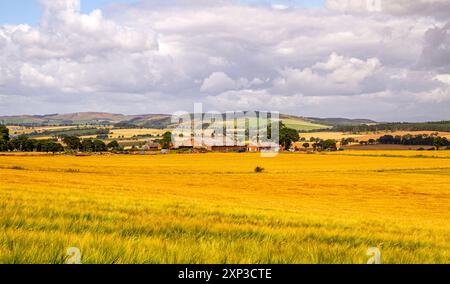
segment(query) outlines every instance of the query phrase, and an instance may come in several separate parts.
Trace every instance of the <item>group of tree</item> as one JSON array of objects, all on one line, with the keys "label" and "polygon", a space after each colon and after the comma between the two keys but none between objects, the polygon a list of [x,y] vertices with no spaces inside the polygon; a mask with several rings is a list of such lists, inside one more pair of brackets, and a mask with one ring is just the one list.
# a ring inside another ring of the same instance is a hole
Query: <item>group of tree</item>
[{"label": "group of tree", "polygon": [[4,139],[0,140],[0,151],[11,151],[32,152],[48,152],[55,153],[64,151],[64,147],[59,143],[51,139],[45,140],[38,140],[30,139],[25,136],[21,136],[11,139],[7,139],[6,144]]},{"label": "group of tree", "polygon": [[65,147],[55,139],[49,139],[43,140],[31,139],[24,135],[19,136],[11,139],[9,135],[9,131],[7,127],[0,125],[0,151],[9,151],[32,152],[39,152],[56,153],[68,150],[87,152],[104,152],[109,150],[114,151],[119,151],[123,149],[116,140],[112,141],[106,145],[103,141],[96,139],[95,140],[89,139],[81,139],[76,136],[65,136],[62,140],[65,145]]},{"label": "group of tree", "polygon": [[66,146],[68,150],[87,152],[104,152],[110,150],[117,151],[122,149],[119,143],[115,140],[111,141],[110,143],[106,144],[101,140],[95,139],[96,140],[88,139],[81,139],[76,136],[67,136],[63,138],[63,141]]},{"label": "group of tree", "polygon": [[316,141],[317,143],[321,141],[322,139],[314,137],[310,137],[309,142],[315,143]]},{"label": "group of tree", "polygon": [[430,122],[408,123],[391,123],[371,124],[349,125],[338,125],[333,127],[332,130],[338,132],[353,132],[358,133],[362,132],[393,131],[429,131],[450,132],[450,121],[439,121],[437,122]]},{"label": "group of tree", "polygon": [[289,128],[285,126],[286,125],[281,122],[280,121],[279,136],[279,144],[285,149],[290,149],[293,143],[298,142],[300,139],[299,132],[295,129]]},{"label": "group of tree", "polygon": [[436,134],[432,135],[421,134],[417,135],[412,135],[408,134],[408,135],[401,136],[385,135],[381,137],[377,140],[377,143],[382,144],[386,144],[409,145],[422,145],[433,146],[439,149],[442,147],[450,147],[450,141],[445,137],[441,137]]},{"label": "group of tree", "polygon": [[312,146],[315,151],[319,150],[337,150],[337,141],[332,139],[329,139],[325,140],[319,140],[319,141],[312,144]]},{"label": "group of tree", "polygon": [[346,146],[353,143],[354,143],[359,141],[355,139],[350,137],[351,138],[342,138],[340,142],[341,146]]},{"label": "group of tree", "polygon": [[306,142],[301,145],[304,147],[306,152],[310,147],[312,147],[314,151],[333,150],[337,150],[337,141],[332,139],[323,140],[321,139],[314,139],[314,143]]}]

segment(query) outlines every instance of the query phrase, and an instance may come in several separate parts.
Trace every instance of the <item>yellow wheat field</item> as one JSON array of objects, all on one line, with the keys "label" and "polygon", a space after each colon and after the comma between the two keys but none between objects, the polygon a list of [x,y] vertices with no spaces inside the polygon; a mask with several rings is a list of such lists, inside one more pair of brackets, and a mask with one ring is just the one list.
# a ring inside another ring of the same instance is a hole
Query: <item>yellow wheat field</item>
[{"label": "yellow wheat field", "polygon": [[[99,156],[83,157],[61,156],[0,156],[0,263],[64,263],[67,247],[78,247],[82,251],[82,263],[367,263],[366,251],[370,247],[380,247],[383,263],[450,263],[450,152],[435,152],[417,156],[417,152],[348,151],[333,154],[282,154],[275,158],[262,158],[257,154],[177,154],[161,156]],[[256,165],[266,169],[263,173],[254,173]]]},{"label": "yellow wheat field", "polygon": [[128,138],[135,136],[142,135],[154,135],[154,136],[158,135],[162,135],[167,130],[153,129],[112,129],[110,135],[108,135],[112,138],[119,138],[123,137]]}]

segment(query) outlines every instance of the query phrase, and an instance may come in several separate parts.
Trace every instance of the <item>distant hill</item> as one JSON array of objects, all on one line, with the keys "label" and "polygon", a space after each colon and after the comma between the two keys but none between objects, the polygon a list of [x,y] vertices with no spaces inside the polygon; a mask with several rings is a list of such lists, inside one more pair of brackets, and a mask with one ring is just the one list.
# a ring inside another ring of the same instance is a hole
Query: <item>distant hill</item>
[{"label": "distant hill", "polygon": [[95,112],[78,112],[80,113],[62,114],[34,115],[34,116],[29,115],[11,116],[0,116],[0,123],[2,124],[35,126],[48,125],[71,125],[90,124],[94,125],[111,124],[116,124],[122,122],[130,122],[130,124],[143,124],[147,121],[157,120],[162,118],[171,120],[169,115],[150,114],[146,115],[129,115]]},{"label": "distant hill", "polygon": [[337,118],[306,118],[309,120],[315,123],[323,124],[333,126],[343,126],[364,125],[370,125],[375,124],[378,122],[372,120],[364,119],[357,119]]},{"label": "distant hill", "polygon": [[[98,125],[113,124],[117,127],[128,128],[139,127],[163,129],[173,127],[171,120],[171,116],[166,114],[155,114],[129,115],[95,112],[78,112],[80,113],[62,114],[32,115],[10,116],[0,116],[0,124],[33,126],[58,125],[82,125],[86,124],[93,125]],[[301,131],[306,131],[330,129],[334,126],[339,125],[346,126],[351,125],[372,124],[376,122],[362,119],[356,120],[341,118],[308,118],[285,114],[281,114],[280,118],[286,126]]]}]

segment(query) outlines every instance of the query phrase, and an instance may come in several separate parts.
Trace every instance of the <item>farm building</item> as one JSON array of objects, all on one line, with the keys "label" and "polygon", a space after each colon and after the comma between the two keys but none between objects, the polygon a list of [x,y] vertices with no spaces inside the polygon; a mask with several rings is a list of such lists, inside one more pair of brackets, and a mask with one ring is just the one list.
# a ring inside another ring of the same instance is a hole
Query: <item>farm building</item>
[{"label": "farm building", "polygon": [[225,146],[211,146],[207,147],[209,151],[216,152],[245,152],[247,151],[247,147],[245,146],[227,146],[223,145]]},{"label": "farm building", "polygon": [[145,151],[157,151],[161,149],[161,148],[160,144],[152,142],[148,142],[144,145],[143,145],[141,149]]},{"label": "farm building", "polygon": [[276,152],[280,151],[280,147],[278,144],[274,143],[262,143],[264,144],[256,145],[248,145],[247,147],[247,151],[250,152]]}]

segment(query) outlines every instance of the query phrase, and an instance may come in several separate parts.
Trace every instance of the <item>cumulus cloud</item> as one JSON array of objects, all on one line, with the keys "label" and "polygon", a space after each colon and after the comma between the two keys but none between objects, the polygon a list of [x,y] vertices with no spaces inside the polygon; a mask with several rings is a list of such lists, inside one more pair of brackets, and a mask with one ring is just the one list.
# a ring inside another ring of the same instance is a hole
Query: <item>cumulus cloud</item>
[{"label": "cumulus cloud", "polygon": [[364,82],[370,79],[374,74],[380,70],[381,64],[377,58],[370,58],[365,61],[355,58],[349,58],[332,53],[326,62],[317,62],[314,66],[300,70],[289,68],[281,71],[281,76],[274,81],[274,86],[277,90],[292,93],[298,92],[310,96],[357,95],[365,92],[364,87]]},{"label": "cumulus cloud", "polygon": [[420,60],[419,64],[423,67],[432,68],[436,68],[445,72],[450,72],[450,22],[442,27],[435,27],[430,29],[425,33],[424,42],[424,46]]},{"label": "cumulus cloud", "polygon": [[234,90],[243,89],[250,87],[257,87],[265,83],[261,78],[255,78],[250,81],[246,78],[240,78],[236,80],[229,77],[226,73],[222,72],[213,72],[209,77],[204,80],[202,85],[200,88],[201,91],[207,93],[220,93],[224,91],[230,90]]},{"label": "cumulus cloud", "polygon": [[238,83],[236,82],[232,79],[226,74],[222,72],[213,72],[209,77],[205,79],[200,89],[203,92],[214,92],[214,93],[232,89],[238,88]]},{"label": "cumulus cloud", "polygon": [[441,82],[449,85],[450,87],[450,74],[440,74],[435,77],[435,79]]},{"label": "cumulus cloud", "polygon": [[415,1],[407,0],[327,0],[326,5],[329,9],[336,10],[343,12],[381,12],[396,15],[419,15],[443,18],[450,16],[450,2],[447,0],[413,0]]},{"label": "cumulus cloud", "polygon": [[205,102],[209,107],[222,110],[255,109],[268,109],[302,115],[366,117],[382,120],[391,119],[398,120],[435,118],[448,119],[449,91],[446,74],[450,74],[449,29],[445,16],[448,12],[448,1],[434,0],[406,1],[402,0],[390,1],[327,0],[326,8],[310,9],[272,5],[252,5],[231,1],[141,1],[136,4],[113,6],[109,9],[81,13],[79,0],[41,0],[42,16],[39,25],[0,25],[0,114],[69,112],[76,111],[107,111],[128,113],[171,112],[183,109],[191,110],[194,102]]}]

